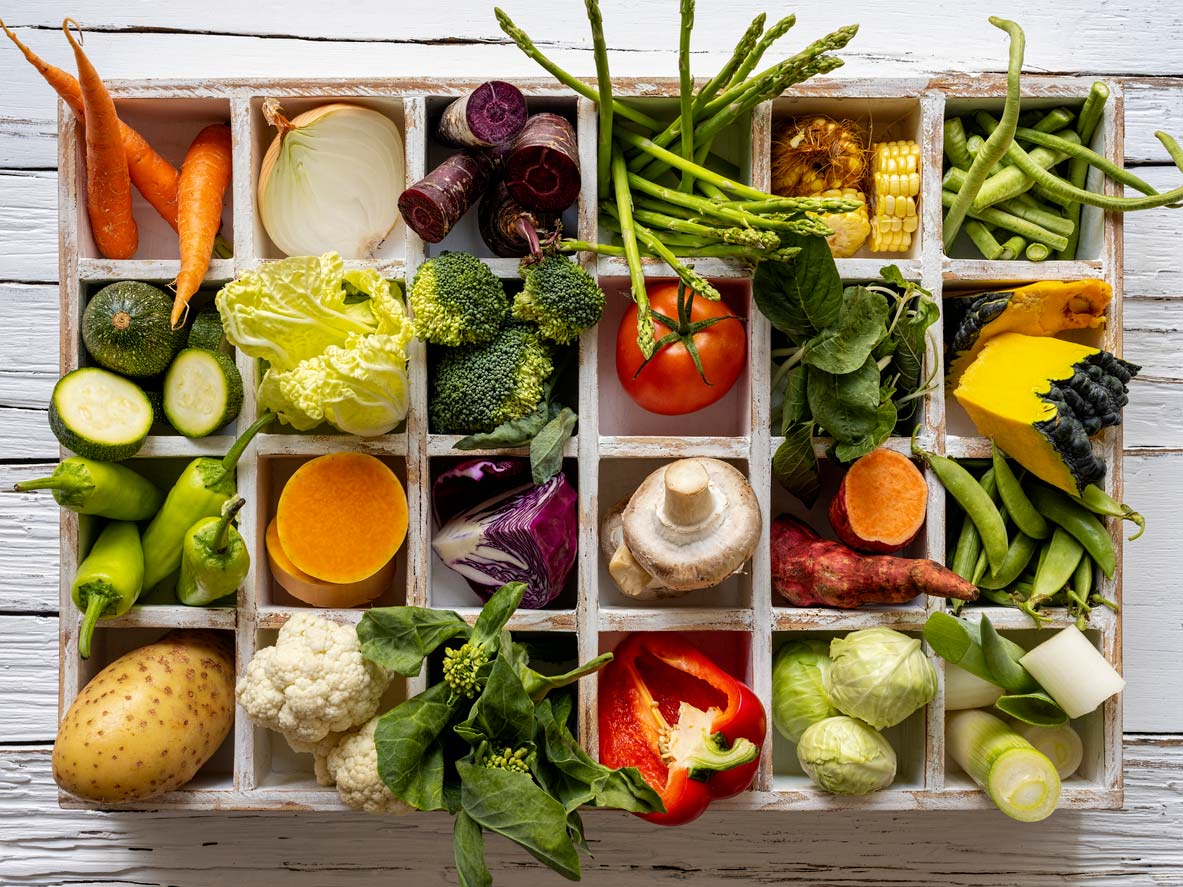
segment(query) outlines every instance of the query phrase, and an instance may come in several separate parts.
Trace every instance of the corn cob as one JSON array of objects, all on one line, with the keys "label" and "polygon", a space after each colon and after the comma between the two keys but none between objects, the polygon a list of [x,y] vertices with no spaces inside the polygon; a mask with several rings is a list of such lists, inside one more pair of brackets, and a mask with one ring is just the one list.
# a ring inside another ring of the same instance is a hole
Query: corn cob
[{"label": "corn cob", "polygon": [[864,128],[851,121],[839,121],[822,116],[793,120],[779,127],[773,137],[772,154],[772,192],[784,196],[812,196],[824,191],[860,187],[867,173],[866,154],[868,141]]},{"label": "corn cob", "polygon": [[842,198],[859,201],[860,205],[857,209],[848,212],[823,214],[819,217],[835,232],[826,238],[834,258],[848,258],[855,255],[866,240],[871,231],[865,197],[863,193],[852,188],[826,190],[816,196],[824,198]]},{"label": "corn cob", "polygon": [[915,141],[878,142],[874,147],[872,166],[873,202],[873,215],[871,219],[871,251],[876,252],[903,252],[911,247],[912,233],[918,229],[917,201],[920,187],[920,147]]}]

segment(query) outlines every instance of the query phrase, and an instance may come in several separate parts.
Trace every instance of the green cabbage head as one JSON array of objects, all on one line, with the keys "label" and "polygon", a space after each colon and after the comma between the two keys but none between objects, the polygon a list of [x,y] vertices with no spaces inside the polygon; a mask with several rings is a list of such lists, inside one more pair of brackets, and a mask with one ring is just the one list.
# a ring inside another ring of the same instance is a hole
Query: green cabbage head
[{"label": "green cabbage head", "polygon": [[830,654],[833,664],[828,674],[827,687],[831,701],[842,713],[861,720],[878,729],[894,726],[935,698],[938,676],[922,650],[920,640],[889,628],[880,627],[855,631],[831,641]]},{"label": "green cabbage head", "polygon": [[815,784],[828,792],[851,795],[863,795],[886,788],[894,779],[897,767],[897,758],[894,750],[885,737],[861,721],[851,717],[835,716],[818,722],[805,729],[797,746],[798,759],[802,768]]},{"label": "green cabbage head", "polygon": [[791,742],[798,742],[806,728],[819,721],[840,714],[829,698],[826,682],[832,663],[828,653],[829,645],[825,640],[809,639],[785,644],[778,651],[773,664],[772,719],[777,731]]}]

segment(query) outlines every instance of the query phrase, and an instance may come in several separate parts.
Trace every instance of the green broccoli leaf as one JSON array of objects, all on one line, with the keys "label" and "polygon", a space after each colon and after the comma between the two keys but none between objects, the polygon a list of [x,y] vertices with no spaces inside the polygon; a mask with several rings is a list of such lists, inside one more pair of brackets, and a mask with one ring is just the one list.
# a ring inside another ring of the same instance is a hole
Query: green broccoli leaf
[{"label": "green broccoli leaf", "polygon": [[753,282],[753,297],[759,309],[774,327],[789,336],[795,344],[802,344],[837,321],[842,299],[842,286],[832,254],[826,240],[819,236],[804,237],[782,234],[782,246],[800,247],[801,251],[791,263],[762,262],[758,265]]},{"label": "green broccoli leaf", "polygon": [[820,483],[818,465],[812,442],[814,425],[811,420],[793,426],[786,430],[785,439],[774,454],[772,464],[773,474],[782,487],[795,496],[807,506],[812,507],[820,492]]},{"label": "green broccoli leaf", "polygon": [[492,877],[485,861],[483,832],[479,824],[462,810],[455,817],[453,836],[453,849],[458,878],[461,887],[492,887]]},{"label": "green broccoli leaf", "polygon": [[532,475],[535,484],[541,484],[558,474],[562,467],[563,452],[566,444],[574,432],[578,415],[572,410],[565,407],[536,434],[530,445],[530,456]]},{"label": "green broccoli leaf", "polygon": [[443,737],[456,712],[457,705],[449,702],[452,689],[445,683],[439,683],[390,710],[380,718],[375,733],[379,776],[394,795],[416,809],[428,811],[448,808],[445,798],[445,763]]},{"label": "green broccoli leaf", "polygon": [[412,677],[419,674],[423,660],[441,644],[455,637],[467,637],[470,631],[469,626],[455,612],[408,606],[376,608],[366,611],[356,628],[363,655],[378,664],[405,677]]}]

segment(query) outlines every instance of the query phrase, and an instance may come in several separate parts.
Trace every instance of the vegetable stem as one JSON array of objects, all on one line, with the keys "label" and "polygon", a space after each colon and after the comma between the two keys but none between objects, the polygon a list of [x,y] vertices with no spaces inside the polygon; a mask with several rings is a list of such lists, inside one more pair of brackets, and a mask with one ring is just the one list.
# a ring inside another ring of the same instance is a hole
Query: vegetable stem
[{"label": "vegetable stem", "polygon": [[598,0],[584,0],[592,34],[597,77],[598,89],[597,106],[598,110],[597,175],[597,186],[599,194],[606,195],[611,183],[612,129],[614,111],[611,78],[608,62],[607,48],[603,30],[603,22]]},{"label": "vegetable stem", "polygon": [[616,208],[621,229],[621,237],[628,262],[633,299],[638,307],[637,326],[637,339],[638,347],[645,358],[650,358],[655,351],[654,330],[635,230],[633,226],[631,195],[623,154],[616,149],[612,156],[612,170],[616,201]]},{"label": "vegetable stem", "polygon": [[[682,132],[681,145],[681,154],[688,164],[693,165],[695,156],[694,145],[694,110],[693,81],[690,66],[690,42],[694,19],[695,0],[681,0],[681,22],[679,46],[679,69],[681,128]],[[694,176],[684,167],[678,190],[689,193],[694,185]]]}]

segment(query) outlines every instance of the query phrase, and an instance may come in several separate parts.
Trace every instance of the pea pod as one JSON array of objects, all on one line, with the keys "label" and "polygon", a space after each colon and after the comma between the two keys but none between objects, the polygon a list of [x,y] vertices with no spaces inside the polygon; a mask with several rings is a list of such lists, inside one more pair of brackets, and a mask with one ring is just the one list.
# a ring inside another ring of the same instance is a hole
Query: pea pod
[{"label": "pea pod", "polygon": [[976,583],[983,589],[1004,589],[1016,581],[1030,562],[1039,546],[1033,538],[1020,530],[1011,541],[1002,567],[997,573],[989,572]]},{"label": "pea pod", "polygon": [[135,602],[143,587],[144,563],[138,528],[134,522],[114,521],[107,524],[99,535],[90,552],[80,565],[71,587],[73,603],[85,613],[78,635],[79,652],[82,659],[89,658],[93,633],[98,620],[114,618],[126,613]]},{"label": "pea pod", "polygon": [[74,512],[122,521],[137,521],[150,519],[158,511],[164,498],[163,493],[151,482],[127,466],[117,463],[101,462],[74,455],[61,461],[50,476],[23,481],[14,485],[17,492],[49,489],[60,506]]},{"label": "pea pod", "polygon": [[250,566],[250,556],[245,542],[232,522],[246,500],[237,496],[223,505],[220,517],[203,517],[187,531],[183,540],[181,570],[176,594],[182,604],[193,606],[207,605],[236,591],[246,577]]},{"label": "pea pod", "polygon": [[1071,579],[1084,553],[1084,549],[1078,541],[1061,527],[1057,527],[1053,533],[1051,541],[1047,544],[1045,561],[1037,568],[1033,590],[1026,603],[1025,611],[1030,612],[1059,592]]},{"label": "pea pod", "polygon": [[1036,539],[1046,539],[1052,534],[1047,522],[1030,501],[1001,450],[994,443],[992,451],[994,477],[1001,500],[1015,526],[1029,537]]},{"label": "pea pod", "polygon": [[930,466],[945,489],[961,506],[980,532],[982,545],[986,552],[990,569],[998,571],[1006,557],[1008,545],[1005,524],[988,491],[964,468],[952,459],[922,450],[913,442],[913,453],[921,458]]},{"label": "pea pod", "polygon": [[1065,493],[1042,484],[1032,484],[1028,490],[1032,502],[1047,519],[1065,530],[1080,543],[1100,568],[1107,578],[1113,578],[1116,566],[1116,550],[1112,539],[1101,522],[1083,506],[1076,503]]},{"label": "pea pod", "polygon": [[1072,497],[1074,501],[1095,514],[1112,517],[1133,522],[1138,528],[1134,534],[1128,537],[1129,541],[1133,541],[1137,539],[1144,533],[1146,524],[1144,517],[1129,506],[1118,502],[1111,497],[1100,488],[1090,484],[1085,487],[1081,497]]},{"label": "pea pod", "polygon": [[168,494],[160,510],[145,530],[142,538],[144,557],[144,589],[149,590],[181,567],[183,539],[187,531],[202,518],[219,516],[224,503],[233,497],[236,491],[235,466],[254,435],[274,418],[271,413],[263,415],[238,438],[223,459],[199,457],[188,465]]},{"label": "pea pod", "polygon": [[981,543],[981,536],[972,520],[967,515],[963,520],[959,537],[950,564],[952,571],[962,578],[972,582],[972,574],[979,556],[982,552]]}]

